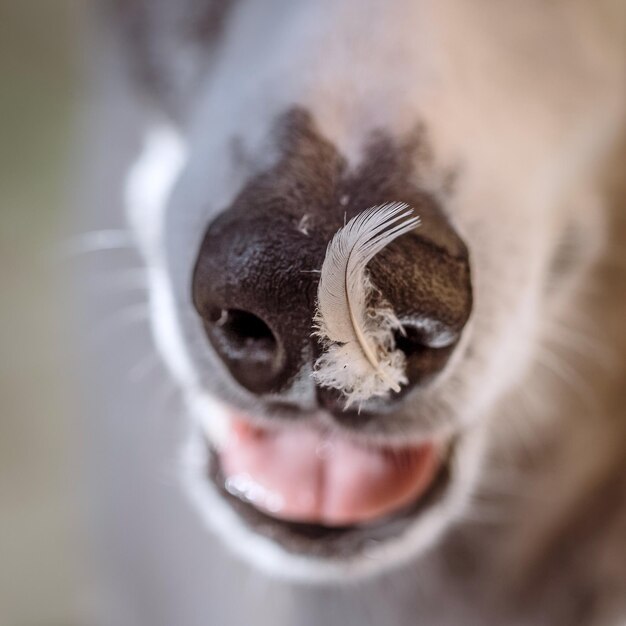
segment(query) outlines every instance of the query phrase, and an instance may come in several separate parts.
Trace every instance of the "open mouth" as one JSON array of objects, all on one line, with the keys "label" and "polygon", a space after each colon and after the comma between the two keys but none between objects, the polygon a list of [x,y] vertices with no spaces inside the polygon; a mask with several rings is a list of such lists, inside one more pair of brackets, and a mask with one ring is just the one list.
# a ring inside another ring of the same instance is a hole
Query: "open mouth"
[{"label": "open mouth", "polygon": [[374,545],[400,535],[423,510],[441,498],[449,481],[450,443],[430,441],[401,447],[357,443],[346,435],[325,432],[310,426],[275,429],[254,426],[240,417],[231,417],[227,439],[219,450],[211,448],[209,476],[221,494],[254,531],[279,543],[290,552],[312,554],[322,557],[343,558],[365,552]]}]

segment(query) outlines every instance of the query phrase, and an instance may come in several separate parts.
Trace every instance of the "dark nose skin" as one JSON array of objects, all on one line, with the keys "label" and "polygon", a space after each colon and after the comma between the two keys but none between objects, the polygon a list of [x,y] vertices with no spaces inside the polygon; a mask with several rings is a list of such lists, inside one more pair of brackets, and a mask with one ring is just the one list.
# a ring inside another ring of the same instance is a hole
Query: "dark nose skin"
[{"label": "dark nose skin", "polygon": [[273,216],[255,215],[236,210],[225,214],[211,225],[202,245],[193,279],[193,294],[195,306],[202,317],[209,340],[236,380],[253,393],[277,392],[287,386],[310,356],[311,322],[315,304],[315,268],[319,268],[323,252],[318,241],[302,234],[287,214],[278,214]]},{"label": "dark nose skin", "polygon": [[[285,211],[254,213],[234,206],[211,224],[201,247],[193,280],[193,299],[213,347],[239,384],[256,394],[283,391],[306,365],[311,366],[321,349],[311,334],[319,273],[328,241],[343,222],[343,215],[334,221],[310,219],[306,229],[302,227],[302,216]],[[471,308],[471,293],[467,250],[439,209],[420,198],[422,226],[394,242],[370,263],[369,269],[374,283],[392,305],[403,326],[405,334],[396,333],[396,345],[406,353],[409,385],[424,384],[444,366],[458,340]],[[329,409],[342,402],[334,390],[319,390],[319,401]]]},{"label": "dark nose skin", "polygon": [[[422,226],[391,243],[368,264],[372,280],[392,306],[405,331],[396,335],[396,346],[406,354],[408,385],[390,398],[391,402],[415,386],[427,384],[444,366],[458,342],[473,307],[468,250],[434,198],[416,188],[411,182],[413,175],[412,147],[400,150],[384,140],[375,142],[363,165],[352,175],[332,145],[316,135],[306,114],[296,111],[287,118],[284,157],[275,167],[252,180],[229,207],[210,224],[200,248],[192,282],[193,302],[203,321],[210,344],[239,384],[254,394],[279,393],[288,389],[298,376],[309,376],[321,349],[312,333],[319,273],[328,243],[336,231],[348,220],[369,207],[393,201],[405,201],[421,218]],[[318,404],[337,414],[346,404],[338,392],[331,389],[317,389]]]}]

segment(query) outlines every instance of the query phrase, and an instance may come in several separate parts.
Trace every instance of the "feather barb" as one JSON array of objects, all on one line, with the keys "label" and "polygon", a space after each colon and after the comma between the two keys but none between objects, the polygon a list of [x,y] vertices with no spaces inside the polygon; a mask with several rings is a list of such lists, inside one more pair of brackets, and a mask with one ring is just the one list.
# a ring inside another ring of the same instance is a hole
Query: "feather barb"
[{"label": "feather barb", "polygon": [[396,202],[370,208],[359,214],[338,230],[329,243],[321,271],[318,293],[318,303],[314,321],[315,333],[321,340],[325,350],[315,364],[314,375],[319,385],[340,389],[347,398],[347,406],[354,402],[361,402],[370,397],[386,395],[390,389],[400,391],[400,385],[406,383],[404,354],[395,348],[393,330],[402,328],[391,307],[379,301],[374,307],[374,293],[380,293],[372,282],[366,267],[370,260],[391,242],[419,226],[419,219],[405,203]]}]

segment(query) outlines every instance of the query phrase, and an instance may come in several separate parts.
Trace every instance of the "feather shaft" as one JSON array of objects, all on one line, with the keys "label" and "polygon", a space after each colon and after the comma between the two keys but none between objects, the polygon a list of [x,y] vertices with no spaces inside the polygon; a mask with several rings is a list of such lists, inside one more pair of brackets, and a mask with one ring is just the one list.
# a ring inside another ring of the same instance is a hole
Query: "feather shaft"
[{"label": "feather shaft", "polygon": [[370,208],[355,217],[337,231],[329,244],[320,274],[317,309],[314,320],[315,334],[320,337],[326,350],[316,362],[314,375],[319,384],[340,389],[348,398],[347,404],[378,395],[384,395],[391,389],[399,392],[401,383],[405,383],[404,367],[405,355],[395,348],[393,330],[402,328],[391,308],[385,304],[372,305],[373,293],[378,291],[372,282],[366,267],[370,260],[391,242],[419,225],[419,219],[406,204],[397,202]]},{"label": "feather shaft", "polygon": [[[367,338],[361,329],[358,321],[356,317],[353,303],[349,295],[349,293],[346,289],[346,297],[350,318],[355,330],[358,342],[370,364],[375,368],[379,367],[378,359],[370,347]],[[349,262],[346,266],[346,285],[348,282],[348,274]]]}]

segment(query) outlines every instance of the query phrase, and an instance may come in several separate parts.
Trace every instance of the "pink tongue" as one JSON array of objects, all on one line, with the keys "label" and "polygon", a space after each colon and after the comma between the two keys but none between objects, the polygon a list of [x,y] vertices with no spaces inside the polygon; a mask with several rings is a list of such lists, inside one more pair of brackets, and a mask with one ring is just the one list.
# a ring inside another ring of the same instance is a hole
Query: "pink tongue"
[{"label": "pink tongue", "polygon": [[380,448],[365,448],[339,437],[327,438],[312,429],[286,429],[275,432],[258,429],[238,420],[233,420],[231,435],[220,454],[227,490],[276,517],[286,520],[338,526],[359,523],[389,514],[418,498],[433,480],[438,464],[438,458],[434,445],[429,443],[402,449]]}]

